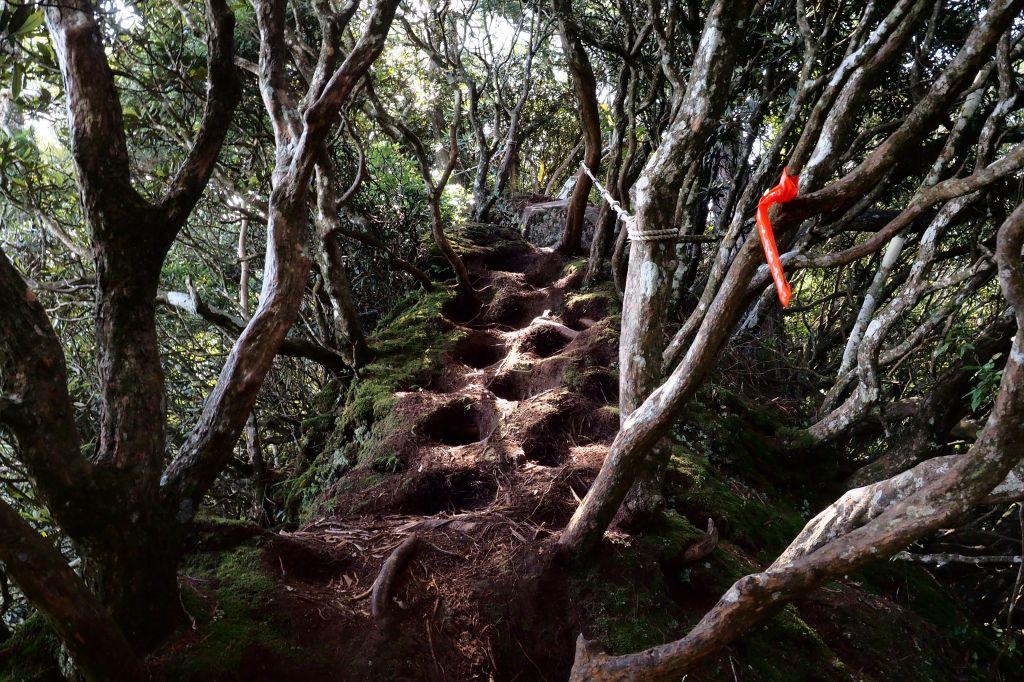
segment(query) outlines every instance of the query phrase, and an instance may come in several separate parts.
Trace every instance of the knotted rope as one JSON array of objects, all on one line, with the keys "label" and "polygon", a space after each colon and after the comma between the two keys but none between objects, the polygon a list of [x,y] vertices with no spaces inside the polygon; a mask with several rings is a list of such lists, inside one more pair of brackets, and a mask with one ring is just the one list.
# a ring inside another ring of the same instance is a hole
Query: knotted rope
[{"label": "knotted rope", "polygon": [[679,230],[675,228],[652,230],[641,230],[637,228],[637,222],[635,216],[630,215],[621,205],[602,185],[591,172],[585,163],[581,162],[580,168],[591,180],[598,191],[611,208],[623,222],[627,229],[628,238],[632,241],[639,242],[675,240],[680,237]]}]

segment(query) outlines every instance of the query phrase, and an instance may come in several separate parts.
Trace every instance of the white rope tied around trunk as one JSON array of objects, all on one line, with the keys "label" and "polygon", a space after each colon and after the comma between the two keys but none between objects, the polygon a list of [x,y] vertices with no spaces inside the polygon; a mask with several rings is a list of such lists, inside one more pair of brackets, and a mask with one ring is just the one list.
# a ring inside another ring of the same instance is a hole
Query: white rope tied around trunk
[{"label": "white rope tied around trunk", "polygon": [[638,230],[635,216],[630,215],[611,195],[594,176],[584,162],[580,162],[580,168],[591,180],[598,191],[611,208],[623,222],[627,229],[628,239],[639,242],[674,240],[679,238],[679,230],[675,228],[652,230]]}]

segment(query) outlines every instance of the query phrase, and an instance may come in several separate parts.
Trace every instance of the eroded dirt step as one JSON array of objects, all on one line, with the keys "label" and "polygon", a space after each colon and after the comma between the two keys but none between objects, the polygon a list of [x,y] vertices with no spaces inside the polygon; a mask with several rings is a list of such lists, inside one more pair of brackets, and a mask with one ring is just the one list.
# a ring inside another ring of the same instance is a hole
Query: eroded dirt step
[{"label": "eroded dirt step", "polygon": [[495,365],[507,357],[508,353],[508,345],[500,334],[487,330],[469,329],[465,334],[456,344],[452,354],[454,360],[472,369],[483,369]]},{"label": "eroded dirt step", "polygon": [[[514,578],[507,566],[566,523],[605,456],[618,425],[618,415],[608,404],[616,394],[608,371],[615,359],[614,343],[601,319],[608,314],[601,300],[575,297],[565,306],[566,296],[578,284],[578,274],[563,275],[563,259],[550,250],[505,242],[466,259],[484,303],[474,310],[452,300],[441,312],[460,337],[443,361],[443,371],[420,386],[395,394],[396,404],[359,452],[362,463],[336,494],[335,524],[303,530],[328,542],[356,542],[367,551],[346,553],[326,569],[286,577],[296,591],[309,590],[309,599],[334,590],[337,609],[326,617],[340,617],[351,640],[371,644],[365,630],[373,626],[365,600],[352,602],[353,596],[366,591],[392,547],[410,532],[425,532],[418,553],[394,587],[402,606],[396,610],[398,640],[423,642],[425,622],[430,621],[435,649],[464,645],[463,632],[478,615],[478,603],[495,601],[493,577]],[[493,667],[485,658],[466,666],[481,670]],[[447,662],[465,658],[451,651],[441,654]],[[452,615],[434,618],[435,611]],[[488,596],[474,593],[479,586]]]},{"label": "eroded dirt step", "polygon": [[566,463],[573,449],[597,444],[608,445],[618,428],[618,417],[615,411],[598,405],[565,388],[553,391],[528,402],[522,403],[507,425],[509,440],[518,443],[525,461],[551,467]]}]

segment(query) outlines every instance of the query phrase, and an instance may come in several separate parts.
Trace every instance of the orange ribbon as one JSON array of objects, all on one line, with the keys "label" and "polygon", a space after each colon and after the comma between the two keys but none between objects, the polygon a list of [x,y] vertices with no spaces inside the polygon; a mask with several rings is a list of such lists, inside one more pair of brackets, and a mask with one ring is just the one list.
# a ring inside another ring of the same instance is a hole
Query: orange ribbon
[{"label": "orange ribbon", "polygon": [[759,201],[756,214],[756,221],[759,235],[769,269],[773,278],[780,301],[784,307],[788,307],[792,296],[791,288],[784,273],[773,231],[769,215],[769,209],[772,205],[784,203],[793,199],[797,195],[798,187],[795,176],[789,176],[784,168],[779,184],[767,191]]}]

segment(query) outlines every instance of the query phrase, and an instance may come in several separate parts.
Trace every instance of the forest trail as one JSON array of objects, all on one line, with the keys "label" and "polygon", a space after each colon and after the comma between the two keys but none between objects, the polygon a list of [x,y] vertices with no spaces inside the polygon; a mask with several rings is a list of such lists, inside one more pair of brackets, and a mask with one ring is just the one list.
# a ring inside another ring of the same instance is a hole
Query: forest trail
[{"label": "forest trail", "polygon": [[[350,412],[364,389],[393,364],[391,354],[357,380],[328,415],[334,430],[316,461],[353,458],[342,472],[301,482],[316,493],[301,527],[274,532],[220,525],[204,536],[181,574],[185,605],[200,624],[169,645],[158,665],[202,671],[180,679],[220,681],[231,680],[567,680],[577,635],[582,632],[618,652],[629,652],[682,636],[738,576],[763,566],[804,522],[791,507],[800,495],[812,495],[778,465],[799,454],[773,444],[779,417],[755,411],[726,388],[712,390],[677,423],[676,450],[667,481],[671,508],[655,526],[632,534],[613,528],[595,564],[580,570],[544,570],[555,534],[563,528],[593,479],[618,428],[616,299],[610,289],[578,290],[582,267],[507,230],[469,230],[463,237],[466,262],[485,304],[469,308],[456,299],[425,296],[389,324],[426,358],[425,370],[375,402],[369,422],[353,428]],[[797,680],[887,679],[906,663],[907,641],[925,680],[963,663],[936,627],[935,614],[959,623],[960,607],[917,567],[884,567],[802,599],[724,657],[687,677],[697,682],[725,679]],[[702,526],[710,516],[721,531],[721,541],[708,558],[688,563],[685,550],[703,537]],[[801,461],[809,481],[818,481],[820,464]],[[879,637],[878,622],[888,623],[885,637]],[[426,317],[432,334],[420,336]]]},{"label": "forest trail", "polygon": [[[532,613],[509,615],[507,608],[519,609],[532,588],[521,583],[520,564],[565,523],[599,467],[618,428],[614,330],[605,294],[572,294],[583,274],[551,249],[535,247],[512,233],[487,233],[464,258],[485,303],[482,309],[467,308],[453,298],[442,307],[443,323],[458,339],[443,358],[441,372],[398,392],[382,442],[364,445],[393,459],[395,471],[383,476],[369,467],[351,469],[329,493],[335,513],[323,514],[296,530],[265,536],[263,562],[278,582],[268,609],[284,619],[294,638],[344,655],[306,657],[301,666],[289,668],[288,679],[307,679],[296,670],[308,667],[308,678],[450,680],[485,679],[502,669],[498,678],[545,679],[567,675],[576,628],[564,614],[564,595],[550,594],[550,606],[563,610],[555,619]],[[395,573],[386,617],[373,614],[371,587],[389,556],[413,534],[417,545]],[[246,675],[270,679],[280,662],[255,654]],[[537,634],[550,625],[551,637]]]}]

